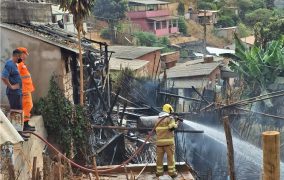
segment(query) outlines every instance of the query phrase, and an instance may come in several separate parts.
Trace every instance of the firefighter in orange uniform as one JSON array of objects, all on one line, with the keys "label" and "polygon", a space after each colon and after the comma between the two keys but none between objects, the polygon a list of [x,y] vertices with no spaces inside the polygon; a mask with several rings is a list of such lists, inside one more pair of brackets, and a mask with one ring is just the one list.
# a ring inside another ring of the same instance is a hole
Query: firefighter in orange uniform
[{"label": "firefighter in orange uniform", "polygon": [[163,112],[159,113],[159,117],[158,122],[162,119],[163,119],[160,123],[156,128],[156,132],[157,136],[156,145],[157,146],[156,151],[157,155],[156,170],[156,175],[158,176],[162,176],[164,172],[163,167],[163,159],[165,152],[167,155],[168,175],[172,177],[173,178],[177,176],[177,173],[175,167],[175,152],[174,135],[174,131],[178,126],[178,125],[175,120],[175,119],[169,114],[175,112],[170,104],[165,104],[163,107]]},{"label": "firefighter in orange uniform", "polygon": [[27,49],[23,47],[18,47],[20,48],[16,48],[22,52],[22,56],[21,57],[23,61],[18,64],[18,69],[21,77],[22,83],[22,92],[23,96],[22,97],[22,101],[24,117],[24,126],[23,130],[26,131],[35,131],[35,127],[30,125],[29,122],[31,114],[30,112],[31,112],[33,105],[32,97],[31,93],[35,90],[30,73],[26,65],[25,66],[25,61],[28,55],[28,51]]}]

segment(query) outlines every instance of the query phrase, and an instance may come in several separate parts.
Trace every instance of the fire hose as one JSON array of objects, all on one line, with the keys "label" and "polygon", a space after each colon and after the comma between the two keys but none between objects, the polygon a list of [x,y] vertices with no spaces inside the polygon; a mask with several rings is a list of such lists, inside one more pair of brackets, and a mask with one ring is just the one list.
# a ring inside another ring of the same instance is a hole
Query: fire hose
[{"label": "fire hose", "polygon": [[143,144],[136,150],[132,156],[121,164],[114,167],[101,170],[97,170],[97,171],[93,169],[87,168],[76,163],[70,159],[68,158],[57,149],[51,144],[49,142],[39,135],[31,131],[24,131],[21,133],[28,133],[32,134],[38,138],[51,148],[53,150],[57,153],[64,159],[68,162],[75,167],[80,169],[83,171],[90,173],[97,173],[95,172],[101,173],[105,173],[113,171],[127,164],[136,156],[141,152],[143,148],[149,140],[151,137],[156,128],[161,122],[161,121],[167,117],[167,115],[159,120],[151,131],[147,136]]}]

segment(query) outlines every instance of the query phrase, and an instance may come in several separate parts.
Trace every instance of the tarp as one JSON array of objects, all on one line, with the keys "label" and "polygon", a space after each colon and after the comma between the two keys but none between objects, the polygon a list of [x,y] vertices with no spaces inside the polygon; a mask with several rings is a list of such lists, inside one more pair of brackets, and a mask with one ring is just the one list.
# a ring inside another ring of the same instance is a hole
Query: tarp
[{"label": "tarp", "polygon": [[5,115],[1,109],[0,110],[0,145],[5,144],[3,143],[9,142],[13,144],[20,143],[18,142],[24,141],[23,138],[22,138],[14,127]]}]

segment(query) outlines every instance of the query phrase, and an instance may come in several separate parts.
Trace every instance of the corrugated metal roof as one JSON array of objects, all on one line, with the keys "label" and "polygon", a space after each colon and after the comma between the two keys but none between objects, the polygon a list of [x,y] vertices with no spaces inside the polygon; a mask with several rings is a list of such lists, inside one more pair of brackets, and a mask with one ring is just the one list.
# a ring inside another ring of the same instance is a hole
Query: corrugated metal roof
[{"label": "corrugated metal roof", "polygon": [[121,59],[126,59],[130,60],[137,59],[142,56],[155,51],[163,49],[163,47],[155,47],[137,46],[109,46],[109,51],[113,51],[116,52],[112,54],[112,57],[115,57]]},{"label": "corrugated metal roof", "polygon": [[111,58],[110,61],[110,69],[113,70],[121,70],[121,68],[130,68],[131,70],[135,70],[139,69],[143,67],[150,62],[148,61],[136,59],[132,60],[128,60],[116,58]]},{"label": "corrugated metal roof", "polygon": [[5,144],[3,143],[9,142],[13,144],[19,143],[19,142],[23,141],[23,139],[19,134],[16,129],[15,129],[11,123],[2,111],[0,108],[0,145]]},{"label": "corrugated metal roof", "polygon": [[172,68],[167,71],[167,78],[175,78],[184,77],[203,76],[208,75],[214,70],[222,63],[218,62],[214,62],[212,63],[204,63],[188,65],[185,63],[180,64]]},{"label": "corrugated metal roof", "polygon": [[134,3],[146,5],[153,5],[158,4],[156,5],[163,4],[169,4],[169,2],[154,0],[130,0],[127,2],[132,3]]},{"label": "corrugated metal roof", "polygon": [[235,54],[235,50],[226,49],[211,47],[206,47],[206,50],[211,54],[216,54],[214,55],[219,56],[221,54],[230,53],[231,54]]}]

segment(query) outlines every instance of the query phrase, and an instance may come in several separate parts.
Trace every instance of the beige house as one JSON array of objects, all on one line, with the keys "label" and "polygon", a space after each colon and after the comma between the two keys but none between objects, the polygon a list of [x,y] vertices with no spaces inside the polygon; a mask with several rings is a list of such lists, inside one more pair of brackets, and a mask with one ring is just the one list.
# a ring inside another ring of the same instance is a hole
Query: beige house
[{"label": "beige house", "polygon": [[128,68],[134,71],[136,75],[141,76],[147,76],[148,74],[147,65],[149,62],[150,61],[136,59],[132,60],[128,60],[116,58],[111,58],[110,61],[110,71],[113,72],[118,72],[122,70],[123,69]]},{"label": "beige house", "polygon": [[255,36],[251,35],[253,36],[249,36],[242,38],[241,37],[241,41],[245,44],[245,46],[249,48],[253,46],[255,42]]}]

